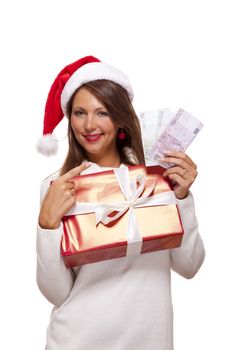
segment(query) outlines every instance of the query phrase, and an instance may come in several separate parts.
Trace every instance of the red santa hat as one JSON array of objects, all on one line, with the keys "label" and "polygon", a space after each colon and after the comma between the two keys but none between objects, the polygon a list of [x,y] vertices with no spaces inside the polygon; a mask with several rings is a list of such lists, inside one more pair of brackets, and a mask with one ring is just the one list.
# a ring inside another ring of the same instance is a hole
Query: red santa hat
[{"label": "red santa hat", "polygon": [[69,100],[75,91],[84,84],[91,81],[103,79],[112,81],[122,86],[128,93],[130,100],[133,101],[133,91],[128,77],[120,70],[108,64],[102,62],[98,59],[92,56],[86,56],[66,66],[58,75],[54,81],[50,89],[45,107],[43,135],[38,141],[37,146],[37,150],[41,153],[48,156],[55,154],[57,150],[58,144],[54,135],[52,135],[53,131],[66,114],[66,107]]}]

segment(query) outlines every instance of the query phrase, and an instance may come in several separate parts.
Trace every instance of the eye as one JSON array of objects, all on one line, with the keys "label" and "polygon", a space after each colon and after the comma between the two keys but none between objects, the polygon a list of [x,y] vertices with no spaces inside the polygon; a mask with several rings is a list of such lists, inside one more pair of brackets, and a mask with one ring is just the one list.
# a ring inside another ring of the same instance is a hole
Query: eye
[{"label": "eye", "polygon": [[86,113],[83,112],[85,111],[77,110],[72,113],[76,116],[82,116]]},{"label": "eye", "polygon": [[109,116],[108,112],[104,111],[100,111],[99,110],[98,115],[102,117],[103,115],[103,117],[108,116]]}]

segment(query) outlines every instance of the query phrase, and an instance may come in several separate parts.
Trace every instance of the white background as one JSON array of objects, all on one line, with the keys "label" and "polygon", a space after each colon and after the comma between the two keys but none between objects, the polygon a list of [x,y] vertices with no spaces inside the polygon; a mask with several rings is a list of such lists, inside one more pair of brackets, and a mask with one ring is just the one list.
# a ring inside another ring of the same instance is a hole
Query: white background
[{"label": "white background", "polygon": [[[199,175],[193,187],[200,229],[207,252],[205,263],[193,280],[186,280],[173,273],[173,290],[175,350],[214,349],[233,349],[232,328],[233,296],[232,277],[232,207],[230,199],[232,195],[232,148],[231,139],[233,69],[232,38],[233,27],[231,1],[186,0],[136,1],[117,0],[77,1],[12,1],[8,0],[0,9],[1,61],[0,67],[1,125],[0,133],[1,165],[1,289],[0,309],[1,325],[1,349],[44,349],[46,329],[52,307],[39,292],[35,280],[35,268],[36,256],[35,249],[36,225],[39,206],[39,189],[41,180],[61,166],[66,150],[66,141],[61,142],[60,152],[56,157],[47,159],[36,153],[34,145],[42,131],[44,106],[49,88],[54,78],[64,66],[85,55],[92,55],[123,70],[129,76],[135,92],[134,108],[138,111],[167,107],[173,109],[182,107],[200,119],[206,126],[188,150],[189,154],[198,165]],[[62,138],[66,136],[66,123],[64,120],[56,133]]]}]

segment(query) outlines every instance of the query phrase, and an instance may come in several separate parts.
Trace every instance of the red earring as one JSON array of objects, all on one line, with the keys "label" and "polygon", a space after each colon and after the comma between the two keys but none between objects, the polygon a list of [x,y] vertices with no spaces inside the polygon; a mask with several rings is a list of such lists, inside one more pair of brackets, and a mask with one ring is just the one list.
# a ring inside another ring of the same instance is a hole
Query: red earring
[{"label": "red earring", "polygon": [[119,134],[118,132],[118,137],[120,140],[124,140],[126,138],[126,134],[124,130],[124,129],[121,128]]}]

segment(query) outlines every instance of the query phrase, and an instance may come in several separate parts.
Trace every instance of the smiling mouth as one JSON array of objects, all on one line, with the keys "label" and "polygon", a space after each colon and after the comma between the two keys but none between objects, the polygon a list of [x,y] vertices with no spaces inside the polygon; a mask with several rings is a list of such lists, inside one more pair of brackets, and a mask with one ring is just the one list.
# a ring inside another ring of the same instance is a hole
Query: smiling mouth
[{"label": "smiling mouth", "polygon": [[89,142],[94,142],[98,141],[103,134],[103,133],[99,134],[95,134],[83,135],[85,139]]}]

